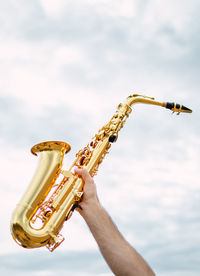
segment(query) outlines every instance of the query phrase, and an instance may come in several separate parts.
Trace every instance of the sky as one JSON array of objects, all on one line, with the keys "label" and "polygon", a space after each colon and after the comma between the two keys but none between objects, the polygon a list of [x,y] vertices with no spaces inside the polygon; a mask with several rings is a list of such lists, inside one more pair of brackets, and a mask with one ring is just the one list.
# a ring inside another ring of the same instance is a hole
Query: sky
[{"label": "sky", "polygon": [[199,55],[200,2],[196,0],[122,0],[75,0],[71,1],[65,0],[0,0],[0,142],[1,190],[0,269],[1,275],[32,276],[53,276],[59,274],[77,276],[108,276],[112,274],[102,257],[96,244],[86,224],[76,211],[61,231],[66,240],[52,254],[45,248],[28,250],[18,246],[10,235],[10,221],[12,213],[32,178],[38,163],[38,158],[30,154],[30,148],[37,143],[50,140],[66,141],[72,148],[65,158],[63,168],[67,169],[73,161],[78,150],[84,147],[101,127],[110,120],[119,103],[124,101],[131,94],[139,94],[154,97],[159,101],[177,102],[193,109],[193,114],[171,115],[171,111],[151,105],[136,105],[122,130],[116,143],[112,145],[109,153],[99,168],[95,181],[100,201],[110,215],[120,231],[130,244],[145,258],[158,276],[197,276],[200,272],[200,216],[199,173],[200,157],[200,134],[199,121],[200,115],[199,92],[200,88],[199,79],[200,62]]}]

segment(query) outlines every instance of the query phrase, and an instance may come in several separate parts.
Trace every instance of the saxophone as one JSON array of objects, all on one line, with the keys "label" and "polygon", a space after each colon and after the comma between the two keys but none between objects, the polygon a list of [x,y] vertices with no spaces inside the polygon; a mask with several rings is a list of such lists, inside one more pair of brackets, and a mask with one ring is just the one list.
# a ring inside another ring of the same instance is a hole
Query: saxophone
[{"label": "saxophone", "polygon": [[[34,176],[25,193],[13,213],[11,221],[11,233],[15,241],[21,246],[25,248],[36,248],[45,246],[52,252],[64,239],[59,232],[63,226],[64,222],[70,218],[75,208],[80,206],[78,204],[83,194],[83,188],[84,184],[82,179],[72,172],[75,167],[81,168],[85,167],[92,177],[97,173],[99,166],[108,152],[112,143],[116,141],[118,137],[118,133],[123,127],[125,122],[132,110],[131,106],[137,103],[151,104],[167,108],[178,114],[182,112],[189,113],[193,111],[181,104],[159,102],[150,97],[135,94],[127,97],[124,103],[119,105],[116,111],[108,123],[102,127],[87,145],[84,149],[79,150],[74,161],[69,170],[62,170],[62,164],[64,156],[71,148],[68,143],[57,141],[49,141],[40,143],[35,145],[31,148],[31,152],[35,155],[40,155],[39,163]],[[58,177],[60,180],[57,184]]]}]

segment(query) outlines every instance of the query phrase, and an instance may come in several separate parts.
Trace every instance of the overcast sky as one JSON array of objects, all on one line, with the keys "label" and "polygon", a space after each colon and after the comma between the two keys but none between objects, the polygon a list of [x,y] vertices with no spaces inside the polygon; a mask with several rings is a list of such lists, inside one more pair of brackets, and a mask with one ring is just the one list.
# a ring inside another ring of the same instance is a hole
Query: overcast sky
[{"label": "overcast sky", "polygon": [[1,275],[32,276],[54,276],[59,274],[77,276],[107,276],[112,274],[100,254],[96,244],[83,219],[76,212],[65,225],[62,232],[66,239],[52,254],[45,248],[26,250],[18,246],[13,240],[10,233],[10,221],[11,215],[33,176],[38,163],[38,158],[30,154],[30,148],[36,143],[49,140],[59,140],[69,142],[73,150],[65,157],[64,166],[66,170],[71,164],[77,151],[86,145],[99,128],[109,121],[119,103],[124,101],[127,96],[134,93],[152,96],[161,101],[174,101],[194,109],[192,114],[171,115],[170,111],[162,108],[148,105],[136,105],[119,135],[117,143],[113,144],[109,154],[103,162],[95,179],[100,200],[130,244],[139,251],[159,276],[196,276],[200,274],[200,198],[199,194],[200,140],[199,70],[200,66],[199,52],[200,40],[200,2],[196,0],[75,0],[5,0],[0,0],[0,144],[1,189],[0,270]]}]

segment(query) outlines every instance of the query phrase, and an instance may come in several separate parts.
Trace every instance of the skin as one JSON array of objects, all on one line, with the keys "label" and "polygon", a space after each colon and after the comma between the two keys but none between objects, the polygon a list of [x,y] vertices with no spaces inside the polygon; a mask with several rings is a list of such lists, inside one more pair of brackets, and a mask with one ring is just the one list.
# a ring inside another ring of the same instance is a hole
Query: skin
[{"label": "skin", "polygon": [[86,169],[80,169],[76,168],[74,172],[84,180],[84,192],[83,197],[81,202],[79,203],[82,209],[77,209],[87,224],[98,245],[101,252],[108,265],[114,274],[118,276],[151,276],[155,275],[151,268],[143,258],[139,254],[134,248],[132,248],[119,231],[106,211],[102,206],[98,198],[95,184],[93,178],[89,174]]}]

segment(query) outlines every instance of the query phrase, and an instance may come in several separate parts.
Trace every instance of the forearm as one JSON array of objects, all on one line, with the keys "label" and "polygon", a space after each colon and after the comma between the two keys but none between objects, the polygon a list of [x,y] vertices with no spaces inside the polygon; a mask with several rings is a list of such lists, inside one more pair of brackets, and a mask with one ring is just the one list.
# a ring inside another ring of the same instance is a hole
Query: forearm
[{"label": "forearm", "polygon": [[128,243],[123,237],[118,230],[105,210],[100,204],[100,203],[95,201],[92,206],[83,205],[83,210],[81,214],[86,222],[96,241],[99,247],[101,252],[114,274],[118,276],[135,276],[133,275],[140,276],[153,276],[154,274],[152,270],[144,260]]},{"label": "forearm", "polygon": [[154,274],[152,270],[144,260],[128,243],[123,237],[120,233],[117,228],[112,221],[108,214],[101,205],[98,199],[95,184],[93,178],[89,174],[86,169],[75,169],[75,173],[82,177],[85,183],[84,188],[84,193],[82,201],[80,203],[81,210],[77,209],[85,220],[93,235],[99,247],[101,252],[114,274],[118,276],[153,276]]}]

